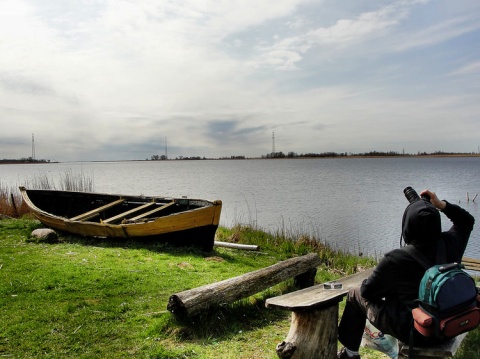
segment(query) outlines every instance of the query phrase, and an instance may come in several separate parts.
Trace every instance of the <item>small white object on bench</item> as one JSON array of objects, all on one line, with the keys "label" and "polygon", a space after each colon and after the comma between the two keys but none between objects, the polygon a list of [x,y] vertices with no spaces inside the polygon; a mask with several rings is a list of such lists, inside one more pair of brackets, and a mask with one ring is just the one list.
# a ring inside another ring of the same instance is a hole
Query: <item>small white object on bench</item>
[{"label": "small white object on bench", "polygon": [[334,282],[343,284],[341,289],[328,289],[322,284],[293,292],[280,296],[267,299],[265,307],[291,310],[292,314],[290,330],[285,340],[277,345],[277,354],[280,358],[303,359],[330,359],[336,357],[338,330],[338,304],[350,289],[360,285],[372,273],[373,268],[342,278]]}]

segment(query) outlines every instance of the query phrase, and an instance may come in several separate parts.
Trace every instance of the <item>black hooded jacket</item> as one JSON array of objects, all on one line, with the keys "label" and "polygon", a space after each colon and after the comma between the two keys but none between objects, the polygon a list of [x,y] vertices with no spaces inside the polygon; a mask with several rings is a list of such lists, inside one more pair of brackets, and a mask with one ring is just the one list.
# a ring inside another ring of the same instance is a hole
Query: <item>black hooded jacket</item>
[{"label": "black hooded jacket", "polygon": [[[414,259],[405,251],[400,248],[386,253],[369,278],[362,283],[361,290],[362,296],[372,302],[385,300],[384,310],[390,319],[398,324],[398,332],[393,334],[401,340],[407,340],[412,318],[411,311],[414,306],[414,301],[418,296],[419,285],[425,270],[423,266]],[[473,229],[474,219],[468,212],[456,205],[448,203],[442,212],[452,221],[453,225],[447,232],[441,232],[440,213],[432,204],[423,200],[419,200],[409,205],[406,209],[402,223],[402,232],[406,243],[414,245],[426,257],[433,263],[437,263],[437,248],[439,241],[444,241],[445,247],[446,263],[453,262],[460,262],[466,248],[470,234]]]}]

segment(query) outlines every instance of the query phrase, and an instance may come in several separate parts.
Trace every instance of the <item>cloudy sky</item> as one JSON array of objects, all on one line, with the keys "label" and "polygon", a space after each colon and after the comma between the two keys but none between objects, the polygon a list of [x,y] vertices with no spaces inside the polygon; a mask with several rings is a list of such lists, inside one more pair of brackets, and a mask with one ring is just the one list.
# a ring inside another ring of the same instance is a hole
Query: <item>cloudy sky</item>
[{"label": "cloudy sky", "polygon": [[220,157],[238,155],[257,157],[271,152],[274,132],[276,151],[301,153],[391,151],[414,153],[426,151],[478,152],[480,143],[480,2],[476,0],[400,0],[386,1],[364,0],[0,0],[0,158],[18,158],[31,156],[31,140],[34,133],[36,158],[60,161],[142,159],[164,153],[166,138],[169,158],[183,156]]}]

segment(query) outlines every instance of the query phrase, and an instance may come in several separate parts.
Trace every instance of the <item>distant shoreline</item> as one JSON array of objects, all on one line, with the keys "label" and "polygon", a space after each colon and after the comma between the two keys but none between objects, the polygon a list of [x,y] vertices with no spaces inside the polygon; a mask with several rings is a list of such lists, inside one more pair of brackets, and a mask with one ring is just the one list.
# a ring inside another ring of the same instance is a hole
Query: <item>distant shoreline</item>
[{"label": "distant shoreline", "polygon": [[5,164],[23,164],[27,165],[32,164],[72,163],[85,162],[99,163],[106,162],[151,162],[174,161],[192,161],[215,160],[271,160],[294,159],[344,159],[367,158],[455,158],[476,157],[480,157],[480,154],[432,154],[410,155],[388,155],[384,154],[378,155],[354,155],[356,154],[348,155],[338,154],[337,155],[325,156],[321,155],[317,156],[307,156],[285,157],[278,158],[278,157],[269,158],[255,157],[247,158],[249,157],[241,158],[198,158],[194,159],[190,158],[179,158],[163,160],[99,160],[71,161],[36,161],[14,160],[0,160],[0,165]]}]

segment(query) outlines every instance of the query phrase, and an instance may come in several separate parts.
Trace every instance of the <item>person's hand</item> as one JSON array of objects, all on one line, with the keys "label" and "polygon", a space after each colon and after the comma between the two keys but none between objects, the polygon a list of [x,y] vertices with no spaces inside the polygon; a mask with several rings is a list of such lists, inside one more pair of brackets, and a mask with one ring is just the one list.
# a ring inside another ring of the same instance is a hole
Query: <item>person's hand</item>
[{"label": "person's hand", "polygon": [[430,202],[437,208],[441,210],[443,210],[446,206],[446,202],[442,200],[441,200],[437,197],[436,193],[427,189],[421,192],[420,195],[421,196],[425,194],[429,196],[430,198]]}]

